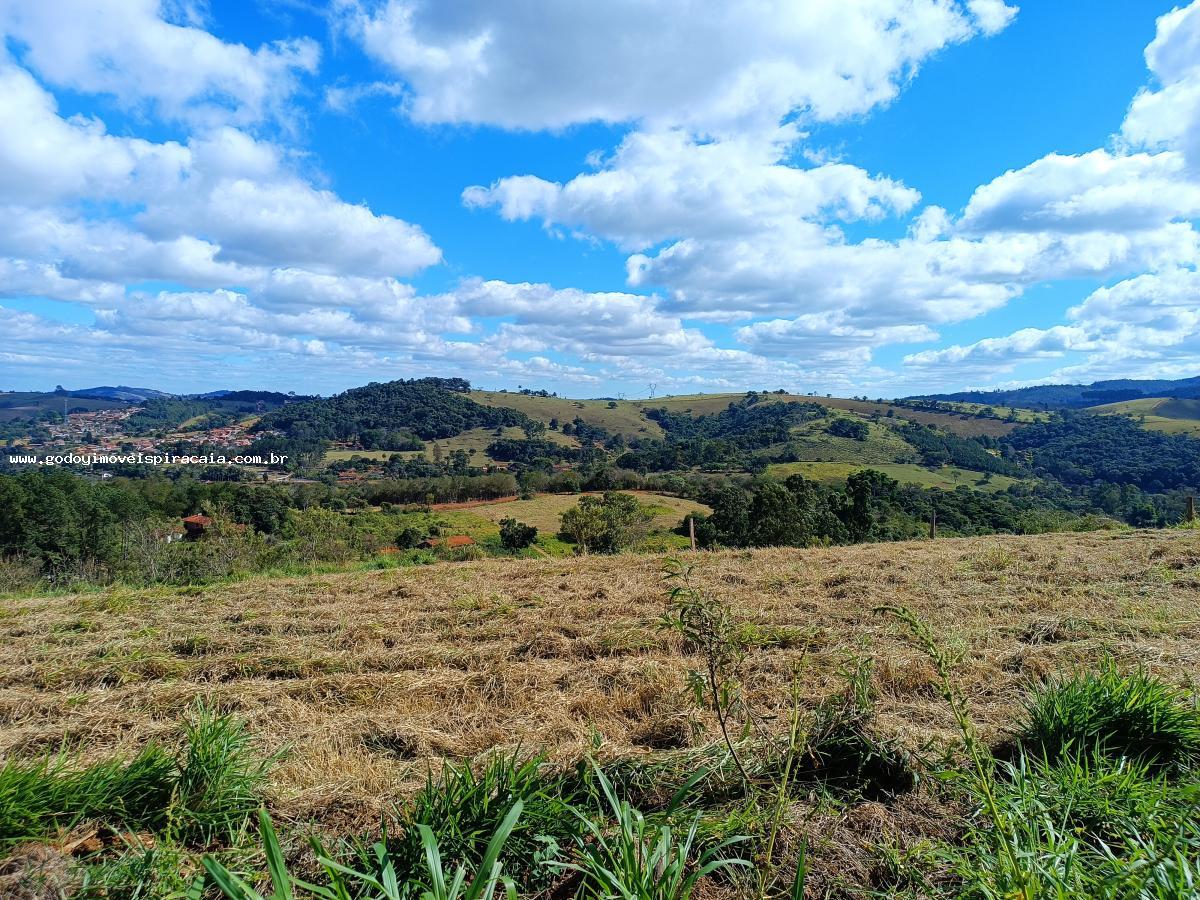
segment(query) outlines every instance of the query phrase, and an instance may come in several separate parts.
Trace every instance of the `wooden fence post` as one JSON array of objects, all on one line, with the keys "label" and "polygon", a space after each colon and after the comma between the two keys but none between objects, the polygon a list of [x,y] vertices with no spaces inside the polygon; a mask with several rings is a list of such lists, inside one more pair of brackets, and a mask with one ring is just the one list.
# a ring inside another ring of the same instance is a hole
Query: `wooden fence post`
[{"label": "wooden fence post", "polygon": [[929,540],[935,540],[937,536],[937,516],[936,507],[932,511],[929,526]]},{"label": "wooden fence post", "polygon": [[1196,517],[1195,500],[1195,496],[1188,496],[1186,502],[1186,521],[1190,523],[1195,521]]},{"label": "wooden fence post", "polygon": [[690,544],[692,552],[695,552],[697,548],[696,541],[694,516],[688,516]]}]

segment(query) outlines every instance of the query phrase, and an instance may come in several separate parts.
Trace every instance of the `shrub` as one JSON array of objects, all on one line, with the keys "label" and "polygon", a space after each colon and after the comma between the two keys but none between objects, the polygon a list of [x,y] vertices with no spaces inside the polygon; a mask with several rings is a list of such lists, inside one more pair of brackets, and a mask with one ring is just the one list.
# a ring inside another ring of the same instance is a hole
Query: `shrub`
[{"label": "shrub", "polygon": [[586,495],[580,498],[579,505],[561,514],[561,535],[574,542],[583,552],[614,553],[635,543],[645,535],[653,516],[633,495],[609,491],[601,497]]},{"label": "shrub", "polygon": [[1020,745],[1035,755],[1054,760],[1067,755],[1077,756],[1097,750],[1105,755],[1142,760],[1155,765],[1189,766],[1200,759],[1200,712],[1184,694],[1142,670],[1122,675],[1110,659],[1096,672],[1080,673],[1051,681],[1034,693],[1026,704],[1025,719],[1017,734]]},{"label": "shrub", "polygon": [[869,434],[869,428],[866,423],[858,420],[839,416],[831,421],[825,428],[826,432],[833,436],[848,438],[858,441],[867,441]]},{"label": "shrub", "polygon": [[538,532],[538,528],[522,523],[510,517],[500,519],[500,537],[501,543],[506,549],[514,551],[526,548],[533,544],[536,539]]}]

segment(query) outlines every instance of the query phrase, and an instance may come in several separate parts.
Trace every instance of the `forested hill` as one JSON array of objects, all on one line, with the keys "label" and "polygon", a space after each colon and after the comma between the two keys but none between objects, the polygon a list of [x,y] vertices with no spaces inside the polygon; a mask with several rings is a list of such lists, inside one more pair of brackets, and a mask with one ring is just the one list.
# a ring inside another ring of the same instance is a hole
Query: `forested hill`
[{"label": "forested hill", "polygon": [[422,378],[370,384],[327,398],[291,404],[266,415],[255,425],[255,431],[275,430],[294,440],[323,440],[352,441],[387,449],[410,449],[421,440],[448,438],[473,428],[496,428],[525,425],[530,421],[525,414],[512,409],[483,406],[466,395],[471,386],[465,380],[454,378]]},{"label": "forested hill", "polygon": [[1181,435],[1167,435],[1142,429],[1133,419],[1122,416],[1099,416],[1082,413],[1065,412],[1057,420],[1028,425],[1014,431],[1003,440],[1006,445],[1028,456],[1034,470],[1069,485],[1087,485],[1098,482],[1132,485],[1151,493],[1175,489],[1200,491],[1200,441]]},{"label": "forested hill", "polygon": [[915,396],[906,399],[979,403],[995,406],[1021,407],[1035,409],[1059,409],[1082,408],[1148,397],[1165,397],[1187,399],[1200,397],[1200,376],[1176,380],[1140,380],[1128,379],[1099,381],[1088,385],[1078,384],[1040,385],[1009,390],[969,391]]}]

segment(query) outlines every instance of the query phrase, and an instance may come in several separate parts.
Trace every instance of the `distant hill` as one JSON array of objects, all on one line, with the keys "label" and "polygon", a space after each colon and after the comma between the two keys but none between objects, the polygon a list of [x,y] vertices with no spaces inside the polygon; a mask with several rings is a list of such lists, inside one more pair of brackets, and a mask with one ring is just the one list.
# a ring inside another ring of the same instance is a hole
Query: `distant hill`
[{"label": "distant hill", "polygon": [[458,378],[423,378],[370,384],[334,396],[291,403],[262,417],[255,429],[280,431],[289,438],[324,441],[348,441],[383,449],[409,450],[419,446],[421,441],[452,437],[470,429],[520,426],[530,421],[525,414],[512,409],[484,406],[469,397],[470,384]]},{"label": "distant hill", "polygon": [[183,397],[171,396],[147,399],[125,422],[129,434],[142,434],[179,428],[198,430],[232,424],[253,416],[276,410],[288,403],[312,399],[305,397],[298,398],[284,393],[265,391],[223,391],[212,394]]},{"label": "distant hill", "polygon": [[1200,376],[1175,380],[1146,380],[1124,379],[1099,381],[1089,384],[1057,384],[1033,386],[1008,390],[980,391],[968,391],[938,394],[917,395],[905,399],[920,401],[970,402],[996,406],[1050,409],[1084,408],[1146,398],[1200,399]]},{"label": "distant hill", "polygon": [[148,399],[174,397],[171,393],[148,388],[143,388],[124,386],[99,386],[97,387],[85,388],[67,392],[70,396],[100,399],[108,399],[135,402],[140,402]]}]

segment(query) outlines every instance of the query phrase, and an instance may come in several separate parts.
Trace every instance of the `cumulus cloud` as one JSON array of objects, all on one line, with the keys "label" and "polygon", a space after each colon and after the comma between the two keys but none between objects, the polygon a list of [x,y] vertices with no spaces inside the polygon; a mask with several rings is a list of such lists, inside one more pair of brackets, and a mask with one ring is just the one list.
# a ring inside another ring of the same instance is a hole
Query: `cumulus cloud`
[{"label": "cumulus cloud", "polygon": [[146,104],[166,116],[200,124],[251,123],[276,113],[296,88],[298,75],[317,71],[320,45],[307,38],[272,43],[253,50],[243,45],[224,42],[192,21],[168,22],[161,0],[60,0],[50,3],[39,0],[0,0],[0,31],[6,32],[19,46],[23,60],[48,83],[86,93],[109,94],[130,107]]},{"label": "cumulus cloud", "polygon": [[1083,354],[1083,361],[1061,370],[1075,377],[1106,377],[1116,372],[1134,376],[1154,377],[1173,372],[1200,353],[1200,273],[1193,269],[1179,268],[1158,273],[1140,275],[1094,291],[1082,303],[1068,311],[1069,324],[1042,329],[1025,328],[1003,337],[989,338],[969,344],[911,354],[903,359],[906,366],[929,371],[951,369],[988,378],[1011,371],[1021,363],[1063,358],[1072,353]]},{"label": "cumulus cloud", "polygon": [[[10,203],[8,235],[0,235],[0,251],[66,266],[93,277],[134,280],[167,279],[198,286],[244,282],[255,277],[253,268],[302,266],[317,272],[355,276],[406,276],[441,261],[441,252],[420,227],[345,201],[331,192],[316,188],[290,170],[279,147],[226,126],[182,144],[111,136],[97,119],[61,118],[52,96],[19,67],[0,61],[0,202]],[[123,204],[132,214],[118,219],[88,219],[63,210],[96,202]]]},{"label": "cumulus cloud", "polygon": [[1019,170],[1010,171],[975,190],[958,225],[963,234],[982,234],[999,231],[1052,232],[1125,231],[1160,227],[1164,222],[1187,219],[1200,215],[1200,183],[1188,180],[1182,156],[1175,152],[1114,154],[1101,149],[1075,156],[1051,154]]},{"label": "cumulus cloud", "polygon": [[929,342],[937,339],[937,333],[923,325],[906,325],[869,327],[853,324],[844,313],[802,315],[793,319],[775,319],[752,323],[737,330],[737,339],[752,350],[779,356],[802,356],[806,361],[839,365],[862,365],[870,362],[874,348],[890,344]]},{"label": "cumulus cloud", "polygon": [[1186,7],[1176,9],[1158,19],[1155,38],[1145,51],[1147,64],[1158,83],[1141,90],[1132,102],[1121,131],[1121,138],[1134,146],[1152,148],[1173,147],[1183,153],[1194,173],[1200,173],[1200,4],[1193,3]]},{"label": "cumulus cloud", "polygon": [[753,230],[773,230],[822,215],[844,221],[880,219],[886,215],[907,212],[919,199],[919,193],[890,178],[873,176],[853,165],[832,163],[804,170],[781,162],[797,138],[793,129],[781,128],[769,142],[757,135],[712,142],[699,141],[680,130],[658,133],[632,132],[599,171],[579,175],[563,185],[527,175],[504,178],[489,187],[473,186],[462,195],[467,206],[495,207],[506,220],[540,219],[548,226],[564,226],[608,239],[627,249],[639,249],[679,236],[712,237],[735,236]]},{"label": "cumulus cloud", "polygon": [[893,99],[923,60],[947,45],[1004,28],[1015,10],[996,0],[814,0],[801,5],[781,0],[753,3],[711,4],[700,10],[686,0],[619,0],[596,4],[519,0],[502,6],[482,0],[445,4],[422,0],[385,0],[379,3],[342,1],[341,22],[369,54],[395,71],[410,89],[404,108],[416,121],[493,124],[508,128],[553,129],[581,122],[644,122],[655,128],[680,126],[702,133],[727,134],[763,126],[771,128],[792,110],[812,119],[829,120],[860,114]]}]

